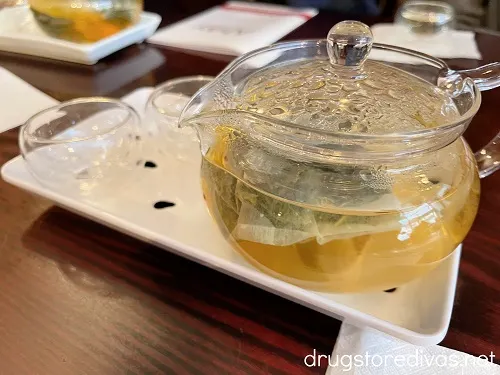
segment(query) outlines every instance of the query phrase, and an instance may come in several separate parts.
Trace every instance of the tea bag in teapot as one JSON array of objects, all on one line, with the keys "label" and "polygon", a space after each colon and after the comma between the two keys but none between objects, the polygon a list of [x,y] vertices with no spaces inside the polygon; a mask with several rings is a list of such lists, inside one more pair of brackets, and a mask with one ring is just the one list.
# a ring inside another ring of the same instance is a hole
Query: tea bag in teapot
[{"label": "tea bag in teapot", "polygon": [[238,181],[234,196],[240,201],[237,221],[232,232],[233,237],[238,240],[245,240],[265,244],[280,246],[290,245],[314,238],[321,245],[336,239],[342,239],[399,229],[398,221],[384,216],[350,216],[339,214],[323,212],[308,208],[298,206],[292,203],[281,201],[250,189],[242,183]]},{"label": "tea bag in teapot", "polygon": [[[251,147],[244,137],[228,144],[223,156],[225,167],[241,176],[241,180],[226,179],[226,184],[219,180],[218,193],[225,206],[233,211],[231,215],[227,212],[222,215],[226,217],[232,216],[235,222],[227,223],[235,239],[279,246],[285,246],[315,238],[320,245],[335,239],[346,238],[377,232],[397,229],[397,223],[384,216],[346,216],[341,213],[343,207],[355,206],[365,203],[374,206],[379,199],[381,204],[395,203],[390,194],[390,186],[378,189],[365,185],[360,177],[354,178],[352,174],[359,170],[351,166],[334,166],[329,168],[298,163],[284,156],[256,147]],[[332,194],[332,188],[338,188],[337,194]],[[222,172],[219,179],[224,179]],[[328,176],[329,182],[324,177]]]}]

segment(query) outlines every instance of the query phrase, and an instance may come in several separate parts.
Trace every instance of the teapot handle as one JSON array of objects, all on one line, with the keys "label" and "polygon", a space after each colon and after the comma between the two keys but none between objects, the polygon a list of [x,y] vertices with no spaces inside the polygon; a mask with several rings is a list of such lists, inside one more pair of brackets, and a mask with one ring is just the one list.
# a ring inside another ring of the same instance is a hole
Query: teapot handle
[{"label": "teapot handle", "polygon": [[[481,91],[485,91],[496,88],[500,86],[500,62],[496,62],[473,69],[463,70],[453,72],[465,76],[470,77]],[[478,165],[480,178],[484,178],[491,174],[500,168],[500,131],[488,144],[479,151],[475,153],[476,160]]]},{"label": "teapot handle", "polygon": [[494,139],[493,139],[485,146],[479,151],[475,153],[476,161],[478,165],[479,172],[479,176],[482,178],[486,177],[494,172],[500,168],[500,131]]},{"label": "teapot handle", "polygon": [[495,62],[477,68],[465,70],[454,71],[454,72],[472,79],[480,91],[485,91],[496,88],[500,86],[500,62]]}]

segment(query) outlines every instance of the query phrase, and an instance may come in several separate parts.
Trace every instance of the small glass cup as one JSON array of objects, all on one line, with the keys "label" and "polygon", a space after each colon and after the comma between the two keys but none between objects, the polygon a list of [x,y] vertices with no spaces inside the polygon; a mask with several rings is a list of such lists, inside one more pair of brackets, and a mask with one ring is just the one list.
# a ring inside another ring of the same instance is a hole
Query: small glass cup
[{"label": "small glass cup", "polygon": [[116,195],[133,177],[140,164],[142,143],[139,116],[133,108],[118,100],[96,97],[68,101],[42,111],[31,117],[21,128],[19,139],[20,150],[29,170],[38,181],[52,190],[62,192],[66,195],[89,196],[94,197],[102,194],[106,197]]},{"label": "small glass cup", "polygon": [[395,19],[395,23],[407,26],[412,32],[423,34],[433,34],[450,29],[454,29],[455,15],[454,8],[448,3],[437,1],[430,1],[414,0],[405,2],[398,10]]},{"label": "small glass cup", "polygon": [[155,89],[148,99],[146,106],[146,121],[154,124],[153,136],[159,144],[159,151],[163,153],[165,152],[173,155],[179,160],[188,160],[188,154],[187,149],[198,141],[197,133],[189,127],[178,129],[178,120],[185,106],[196,93],[206,85],[213,81],[214,77],[201,76],[194,76],[184,77],[167,81]]}]

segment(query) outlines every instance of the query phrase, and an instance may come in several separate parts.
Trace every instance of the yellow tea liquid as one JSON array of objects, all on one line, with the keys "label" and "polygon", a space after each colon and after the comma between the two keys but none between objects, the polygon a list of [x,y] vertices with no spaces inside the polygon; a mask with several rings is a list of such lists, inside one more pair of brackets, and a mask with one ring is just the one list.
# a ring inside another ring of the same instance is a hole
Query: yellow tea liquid
[{"label": "yellow tea liquid", "polygon": [[[395,181],[391,192],[401,203],[428,196],[429,201],[409,209],[381,212],[373,210],[349,209],[305,205],[268,194],[249,185],[229,172],[234,166],[227,165],[227,153],[231,151],[228,141],[220,138],[204,156],[202,164],[202,186],[209,211],[233,245],[253,266],[275,277],[308,289],[333,292],[381,291],[399,286],[429,272],[449,256],[469,231],[477,210],[479,199],[479,179],[475,170],[463,164],[463,183],[453,187],[441,198],[434,197],[440,186],[421,193],[418,187]],[[331,238],[322,239],[312,234],[309,238],[295,228],[286,228],[296,220],[304,222],[305,218],[316,218],[318,225],[330,226]],[[245,219],[245,223],[241,224],[242,212],[249,208],[256,211]],[[368,228],[361,236],[356,228]],[[285,230],[283,238],[278,238],[278,230]],[[464,153],[463,158],[464,163],[470,163]],[[291,239],[299,233],[298,240]]]},{"label": "yellow tea liquid", "polygon": [[110,36],[137,22],[143,7],[143,0],[113,0],[109,1],[97,0],[29,0],[30,7],[37,22],[45,32],[55,37],[81,43],[91,43]]}]

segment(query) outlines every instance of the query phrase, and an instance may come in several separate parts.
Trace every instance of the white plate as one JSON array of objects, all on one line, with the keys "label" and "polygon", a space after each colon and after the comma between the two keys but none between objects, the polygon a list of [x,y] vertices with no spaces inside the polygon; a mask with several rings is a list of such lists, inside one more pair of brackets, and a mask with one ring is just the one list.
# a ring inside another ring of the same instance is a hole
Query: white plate
[{"label": "white plate", "polygon": [[[141,169],[139,179],[118,197],[109,200],[88,202],[44,188],[29,173],[22,157],[17,157],[1,167],[1,175],[5,181],[53,201],[64,208],[130,235],[148,242],[303,305],[359,327],[370,327],[417,345],[431,345],[439,343],[447,332],[453,305],[461,248],[457,249],[443,264],[425,277],[398,288],[395,293],[341,294],[318,293],[303,289],[265,275],[248,264],[231,248],[220,233],[205,207],[199,181],[199,150],[195,143],[186,148],[188,162],[164,155],[151,148],[144,159],[154,161],[159,167]],[[152,89],[140,89],[123,99],[140,110]],[[160,200],[175,202],[175,207],[158,210],[153,208],[153,204]],[[164,142],[163,147],[167,148],[169,144]]]},{"label": "white plate", "polygon": [[135,43],[139,43],[151,36],[158,27],[161,21],[161,17],[155,13],[143,12],[139,22],[109,37],[94,43],[84,44],[74,43],[52,37],[43,32],[37,24],[28,7],[12,7],[0,10],[0,50],[10,52],[36,56],[90,65],[94,64],[101,59],[123,48]]}]

